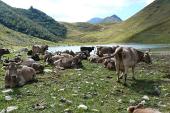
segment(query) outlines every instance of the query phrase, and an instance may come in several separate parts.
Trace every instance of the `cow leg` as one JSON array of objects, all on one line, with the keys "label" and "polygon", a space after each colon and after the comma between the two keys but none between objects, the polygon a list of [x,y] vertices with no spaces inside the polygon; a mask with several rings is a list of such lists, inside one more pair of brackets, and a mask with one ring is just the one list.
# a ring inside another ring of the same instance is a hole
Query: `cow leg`
[{"label": "cow leg", "polygon": [[116,68],[117,80],[117,82],[120,82],[120,76],[119,78],[120,72],[119,65],[117,65]]},{"label": "cow leg", "polygon": [[129,67],[125,66],[125,68],[124,72],[125,70],[124,75],[124,85],[128,85],[126,84],[127,76],[128,68]]},{"label": "cow leg", "polygon": [[136,67],[132,67],[132,79],[135,80],[134,72],[134,68]]}]

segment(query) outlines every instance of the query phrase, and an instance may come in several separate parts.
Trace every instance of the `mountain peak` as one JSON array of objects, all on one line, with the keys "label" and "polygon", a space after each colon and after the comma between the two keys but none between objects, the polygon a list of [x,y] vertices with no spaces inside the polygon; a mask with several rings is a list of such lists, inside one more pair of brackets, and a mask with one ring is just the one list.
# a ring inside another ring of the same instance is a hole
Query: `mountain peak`
[{"label": "mountain peak", "polygon": [[114,15],[103,18],[100,18],[96,17],[89,20],[88,23],[94,24],[105,23],[117,23],[122,21],[121,18],[114,14]]}]

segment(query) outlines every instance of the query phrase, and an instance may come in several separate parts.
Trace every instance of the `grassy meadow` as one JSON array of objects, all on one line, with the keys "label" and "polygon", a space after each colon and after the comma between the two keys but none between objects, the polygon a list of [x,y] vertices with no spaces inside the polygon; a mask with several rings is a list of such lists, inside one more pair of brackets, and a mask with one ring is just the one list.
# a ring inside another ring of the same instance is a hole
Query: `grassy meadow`
[{"label": "grassy meadow", "polygon": [[[142,98],[146,94],[149,98],[149,100],[145,100],[146,101],[145,106],[154,108],[158,109],[163,113],[170,113],[170,73],[169,66],[170,68],[170,63],[169,59],[170,55],[161,53],[158,51],[153,51],[152,58],[153,62],[150,66],[143,63],[138,64],[135,72],[136,80],[132,80],[132,75],[131,70],[129,70],[127,84],[129,85],[125,86],[121,83],[117,83],[116,80],[117,77],[115,71],[111,71],[104,68],[102,64],[95,64],[85,60],[83,62],[84,67],[79,70],[73,69],[61,70],[57,70],[50,66],[46,65],[44,69],[49,69],[53,72],[46,72],[43,74],[37,74],[38,81],[33,83],[28,84],[22,87],[12,89],[14,91],[10,93],[1,93],[4,89],[4,75],[5,71],[1,68],[0,75],[0,111],[10,106],[16,106],[19,108],[12,113],[127,113],[127,107],[131,105],[135,105],[144,100]],[[154,87],[157,87],[161,92],[159,96],[155,95]],[[77,109],[80,104],[87,106],[87,110]],[[12,96],[12,100],[7,101],[4,97],[8,95]],[[40,109],[35,109],[35,105],[40,105],[44,108]],[[0,67],[2,67],[2,63],[0,63]],[[6,55],[11,57],[13,55]],[[43,63],[42,61],[39,62]]]}]

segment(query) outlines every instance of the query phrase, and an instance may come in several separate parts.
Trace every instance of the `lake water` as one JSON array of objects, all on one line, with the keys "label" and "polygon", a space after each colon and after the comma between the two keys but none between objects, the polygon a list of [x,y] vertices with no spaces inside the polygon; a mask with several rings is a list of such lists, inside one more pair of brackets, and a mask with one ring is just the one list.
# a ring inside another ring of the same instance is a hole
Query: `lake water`
[{"label": "lake water", "polygon": [[[170,48],[170,44],[140,44],[130,43],[128,44],[113,44],[99,45],[82,45],[84,46],[91,47],[92,46],[96,47],[97,46],[111,46],[109,47],[113,46],[117,46],[117,45],[125,47],[132,47],[138,49],[146,50],[149,49],[164,48]],[[63,51],[67,50],[71,50],[75,52],[79,52],[80,51],[80,47],[82,46],[57,46],[53,47],[49,47],[48,51],[50,52]]]}]

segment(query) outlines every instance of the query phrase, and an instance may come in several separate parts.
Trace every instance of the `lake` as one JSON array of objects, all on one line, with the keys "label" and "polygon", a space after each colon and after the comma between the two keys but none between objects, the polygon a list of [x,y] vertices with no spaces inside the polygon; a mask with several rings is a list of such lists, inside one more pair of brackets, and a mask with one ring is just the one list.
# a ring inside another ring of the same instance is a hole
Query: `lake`
[{"label": "lake", "polygon": [[[111,46],[109,47],[113,46],[117,46],[117,45],[125,47],[132,47],[138,49],[145,50],[150,49],[165,48],[170,48],[170,44],[139,44],[133,43],[130,43],[126,44],[104,44],[106,45],[103,44],[99,45],[101,44],[97,45],[82,45],[84,46],[91,47],[92,46],[96,47],[97,46]],[[52,47],[49,47],[48,51],[50,52],[63,51],[67,50],[71,50],[75,52],[79,52],[80,51],[80,47],[82,46],[56,46]]]}]

